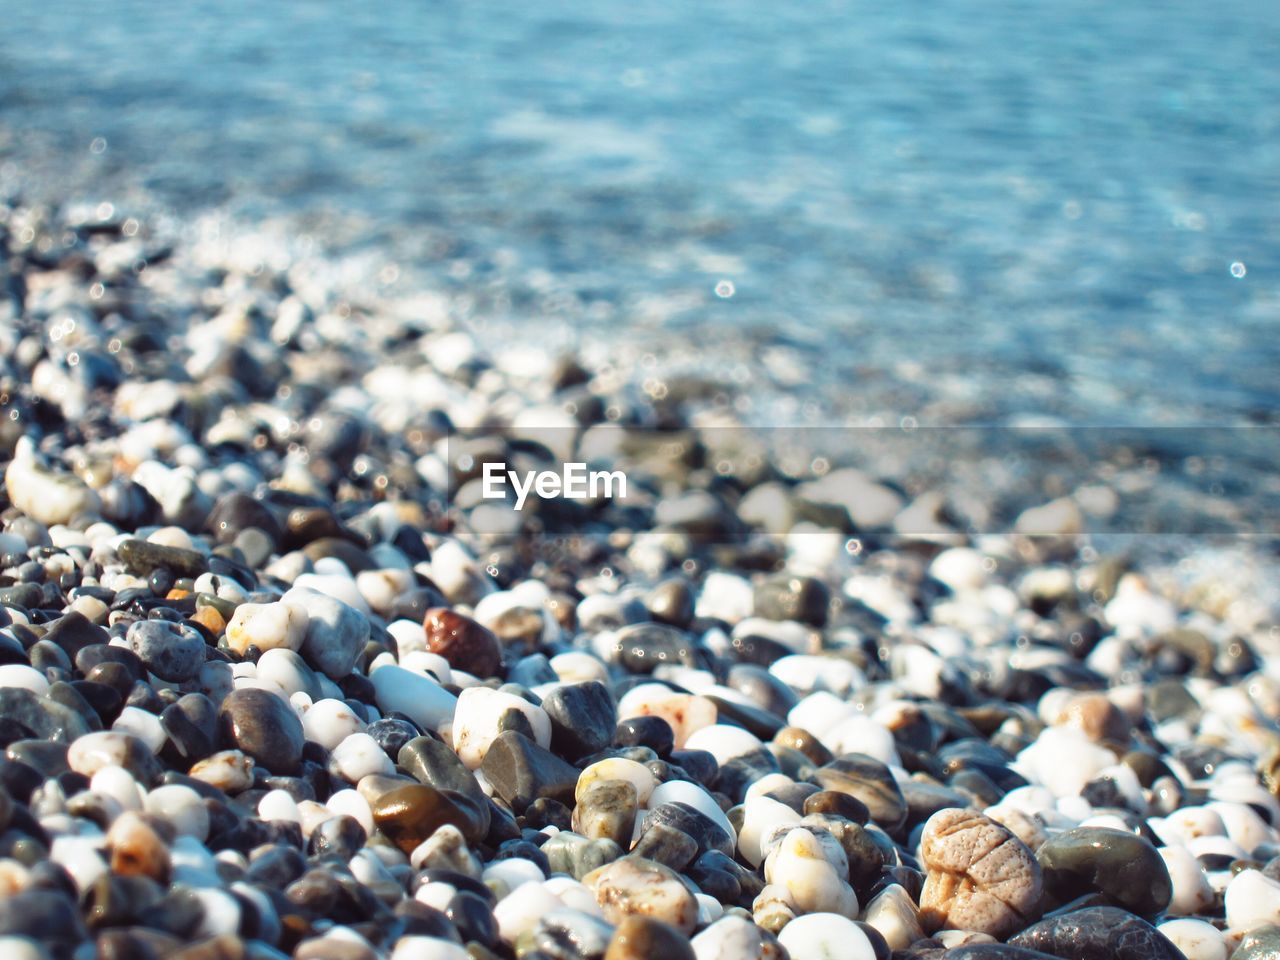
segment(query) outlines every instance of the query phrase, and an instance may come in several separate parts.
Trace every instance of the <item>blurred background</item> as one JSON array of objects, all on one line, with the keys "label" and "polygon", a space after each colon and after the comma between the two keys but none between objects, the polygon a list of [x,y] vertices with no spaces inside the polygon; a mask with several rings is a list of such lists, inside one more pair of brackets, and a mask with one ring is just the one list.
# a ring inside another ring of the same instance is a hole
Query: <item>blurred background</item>
[{"label": "blurred background", "polygon": [[214,214],[249,234],[270,222],[317,253],[360,266],[364,296],[402,296],[419,289],[445,292],[483,335],[654,358],[757,387],[777,414],[870,423],[1037,422],[1161,424],[1276,423],[1280,399],[1280,17],[1256,0],[867,3],[821,0],[786,5],[730,0],[656,4],[506,0],[364,4],[27,0],[7,5],[0,41],[0,189],[35,197],[154,204],[180,219]]}]

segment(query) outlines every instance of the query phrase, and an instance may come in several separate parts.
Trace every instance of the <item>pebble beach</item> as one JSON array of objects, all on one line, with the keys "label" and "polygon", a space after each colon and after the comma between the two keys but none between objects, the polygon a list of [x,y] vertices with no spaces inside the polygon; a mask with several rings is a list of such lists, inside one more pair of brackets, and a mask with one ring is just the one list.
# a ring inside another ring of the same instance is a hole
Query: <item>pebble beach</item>
[{"label": "pebble beach", "polygon": [[[213,260],[107,204],[80,210],[14,201],[0,209],[0,519],[0,950],[7,959],[636,960],[1045,960],[1266,960],[1280,956],[1280,599],[1272,538],[1146,542],[1091,536],[1098,484],[1024,504],[1006,531],[980,534],[951,523],[946,493],[818,460],[789,473],[759,451],[738,461],[722,451],[751,433],[733,418],[735,387],[577,355],[492,350],[430,297],[350,300],[296,264]],[[627,466],[631,489],[622,499],[499,511],[476,494],[482,464],[573,458]]]}]

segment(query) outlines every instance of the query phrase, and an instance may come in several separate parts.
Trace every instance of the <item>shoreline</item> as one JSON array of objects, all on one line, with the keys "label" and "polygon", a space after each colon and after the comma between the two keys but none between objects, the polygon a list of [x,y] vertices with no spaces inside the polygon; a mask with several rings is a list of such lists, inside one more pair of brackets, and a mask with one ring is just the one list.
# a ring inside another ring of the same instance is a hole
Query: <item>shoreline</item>
[{"label": "shoreline", "polygon": [[[949,447],[888,450],[900,473],[857,470],[818,441],[846,442],[844,428],[753,428],[735,402],[754,385],[670,374],[657,356],[621,366],[593,350],[492,350],[443,297],[345,299],[323,263],[263,265],[251,249],[221,259],[170,242],[115,210],[76,222],[44,222],[24,209],[4,215],[5,273],[0,288],[0,458],[5,474],[0,703],[12,813],[1,839],[0,931],[58,959],[114,949],[121,955],[430,959],[521,956],[634,960],[660,947],[672,956],[881,959],[891,947],[923,960],[1000,939],[1051,952],[1103,949],[1118,929],[1170,959],[1194,934],[1229,949],[1280,909],[1280,816],[1274,765],[1280,745],[1280,583],[1274,531],[1229,537],[1255,519],[1224,488],[1210,504],[1208,534],[1142,538],[1129,554],[1096,549],[1130,496],[1166,491],[1140,457],[1116,457],[1105,477],[1055,472],[1029,456],[1024,477],[997,451],[965,461]],[[579,503],[540,501],[537,511],[494,510],[477,492],[486,462],[539,467],[576,458],[627,470],[628,495]],[[1009,850],[1008,885],[990,883],[966,851],[987,844]],[[1153,880],[1140,892],[1113,881],[1113,866],[1137,860]],[[1161,506],[1177,522],[1198,493],[1173,485]],[[915,462],[967,482],[945,490],[923,485]],[[1052,912],[1085,897],[1075,931]],[[1105,828],[1100,847],[1077,832]]]}]

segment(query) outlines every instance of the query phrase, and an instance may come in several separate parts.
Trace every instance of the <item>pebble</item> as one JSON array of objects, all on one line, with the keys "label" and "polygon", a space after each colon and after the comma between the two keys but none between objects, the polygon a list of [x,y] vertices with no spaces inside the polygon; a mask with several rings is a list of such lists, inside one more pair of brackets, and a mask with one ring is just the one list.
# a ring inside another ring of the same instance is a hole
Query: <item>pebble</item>
[{"label": "pebble", "polygon": [[1185,960],[1178,948],[1167,938],[1147,922],[1119,908],[1107,906],[1096,906],[1055,915],[1030,926],[1010,938],[1010,944],[1061,957],[1077,958],[1081,960]]},{"label": "pebble", "polygon": [[1043,890],[1042,870],[1030,850],[1004,826],[971,810],[949,809],[934,814],[925,825],[920,843],[921,855],[928,874],[920,898],[920,921],[927,932],[947,927],[982,932],[1001,939],[1022,929],[1039,916]]},{"label": "pebble", "polygon": [[838,914],[820,912],[798,917],[787,924],[778,935],[778,941],[792,957],[814,958],[814,960],[877,960],[873,945],[861,928],[851,920]]},{"label": "pebble", "polygon": [[1225,891],[1224,902],[1227,927],[1233,930],[1244,932],[1266,924],[1280,924],[1280,881],[1271,878],[1259,870],[1247,869],[1239,872],[1232,878]]},{"label": "pebble", "polygon": [[309,620],[306,607],[301,603],[289,603],[279,601],[268,603],[241,603],[225,627],[225,634],[228,645],[233,651],[242,655],[252,646],[263,652],[280,648],[296,651],[301,648],[308,628]]},{"label": "pebble", "polygon": [[426,611],[423,622],[427,650],[444,658],[451,667],[481,678],[493,677],[498,672],[502,662],[502,648],[497,638],[491,631],[474,620],[449,609],[436,607]]},{"label": "pebble", "polygon": [[606,919],[617,925],[630,916],[646,917],[669,924],[687,936],[695,929],[698,913],[698,903],[675,872],[660,864],[637,858],[626,858],[598,868],[585,876],[582,881],[592,888]]},{"label": "pebble", "polygon": [[240,689],[230,692],[223,701],[218,716],[222,744],[225,748],[238,750],[275,774],[291,774],[299,770],[305,739],[301,721],[285,702],[274,694],[258,689]]},{"label": "pebble", "polygon": [[206,645],[201,635],[189,625],[159,620],[142,620],[130,625],[126,637],[129,646],[149,671],[164,680],[175,682],[188,680],[195,676],[204,662]]},{"label": "pebble", "polygon": [[1101,893],[1110,904],[1123,907],[1140,916],[1150,918],[1166,910],[1172,897],[1172,884],[1164,860],[1148,840],[1129,832],[1099,827],[1081,827],[1053,835],[1035,853],[1041,868],[1045,892],[1055,903],[1064,904],[1089,893]]}]

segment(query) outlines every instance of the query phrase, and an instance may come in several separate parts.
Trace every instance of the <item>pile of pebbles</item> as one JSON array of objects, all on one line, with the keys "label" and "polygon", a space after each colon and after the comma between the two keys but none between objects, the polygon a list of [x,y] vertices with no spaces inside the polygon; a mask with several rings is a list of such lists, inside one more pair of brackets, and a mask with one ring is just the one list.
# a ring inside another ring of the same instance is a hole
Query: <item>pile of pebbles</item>
[{"label": "pile of pebbles", "polygon": [[[206,263],[105,207],[80,212],[0,207],[0,454],[4,475],[0,578],[0,950],[6,958],[525,960],[888,960],[1104,960],[1259,960],[1280,956],[1280,638],[1273,545],[1247,540],[1199,565],[1146,563],[1067,534],[1077,522],[1070,499],[1027,507],[1065,528],[1057,538],[903,533],[902,515],[943,517],[936,497],[849,470],[785,477],[758,455],[726,455],[722,388],[528,353],[498,361],[437,302],[353,305],[288,265]],[[483,462],[550,462],[568,451],[598,461],[606,448],[632,467],[626,499],[498,511],[475,495]]]}]

